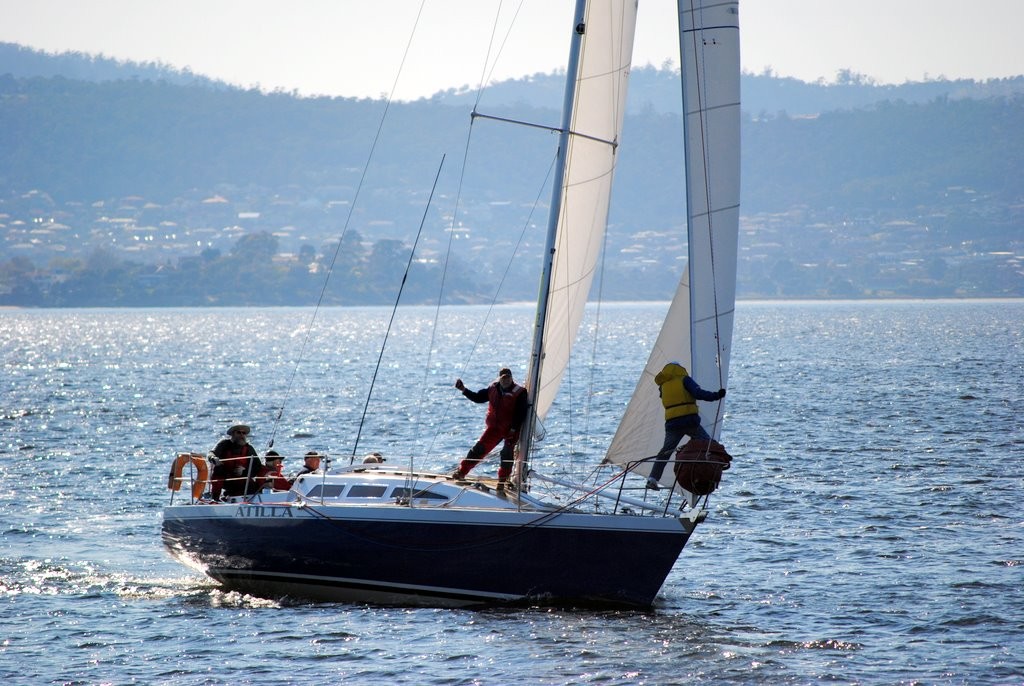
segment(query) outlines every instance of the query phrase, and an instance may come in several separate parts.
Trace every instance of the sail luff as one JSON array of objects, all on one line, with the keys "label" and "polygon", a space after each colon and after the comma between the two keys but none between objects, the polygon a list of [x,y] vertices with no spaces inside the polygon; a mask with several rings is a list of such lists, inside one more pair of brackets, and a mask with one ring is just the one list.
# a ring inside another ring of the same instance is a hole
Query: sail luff
[{"label": "sail luff", "polygon": [[536,416],[543,420],[561,384],[582,317],[604,239],[616,153],[623,125],[636,15],[636,0],[589,0],[583,13],[580,55],[573,86],[575,91],[569,126],[565,169],[560,181],[562,188],[548,302],[539,371],[532,382],[537,386],[534,407]]},{"label": "sail luff", "polygon": [[[688,260],[660,333],[604,460],[623,465],[658,453],[664,438],[664,415],[653,376],[669,361],[681,362],[698,382],[711,391],[727,385],[734,308],[739,206],[739,164],[740,80],[738,6],[737,0],[678,0],[686,177]],[[722,403],[700,403],[702,425],[716,438],[721,430]],[[649,464],[637,470],[647,474]],[[669,470],[664,479],[673,478]]]},{"label": "sail luff", "polygon": [[526,379],[529,413],[520,436],[519,453],[523,460],[528,459],[538,416],[543,419],[543,412],[539,412],[542,383],[542,370],[551,297],[555,266],[554,258],[558,239],[558,232],[562,222],[562,208],[565,185],[562,181],[565,177],[574,107],[576,97],[580,58],[585,30],[585,16],[587,0],[577,0],[574,13],[573,30],[567,67],[567,75],[563,101],[563,116],[557,153],[549,218],[543,257],[529,368]]}]

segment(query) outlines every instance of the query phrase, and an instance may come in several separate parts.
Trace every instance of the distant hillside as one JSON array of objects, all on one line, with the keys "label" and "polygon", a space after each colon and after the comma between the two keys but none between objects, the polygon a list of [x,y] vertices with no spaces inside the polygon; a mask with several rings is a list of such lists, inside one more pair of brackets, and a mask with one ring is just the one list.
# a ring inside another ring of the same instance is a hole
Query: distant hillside
[{"label": "distant hillside", "polygon": [[[12,190],[42,189],[63,199],[86,202],[135,194],[165,202],[194,188],[214,189],[221,184],[269,189],[333,187],[336,195],[347,196],[366,162],[384,106],[381,101],[334,98],[298,98],[285,94],[135,80],[92,83],[58,77],[21,79],[0,75],[0,184]],[[744,206],[747,211],[782,211],[796,204],[854,210],[881,204],[925,204],[951,186],[964,186],[1009,199],[1020,196],[1024,161],[1024,97],[979,100],[943,98],[920,104],[890,100],[865,110],[837,110],[814,117],[745,114],[743,126]],[[470,107],[421,100],[390,107],[388,128],[375,147],[372,182],[381,186],[368,201],[394,211],[388,192],[425,183],[442,157],[463,150]],[[664,225],[679,223],[679,215],[659,216],[660,209],[672,205],[679,179],[679,116],[647,108],[627,117],[617,190],[639,202],[649,222]],[[473,137],[511,172],[512,185],[495,177],[494,165],[486,165],[463,183],[485,197],[502,188],[503,200],[535,198],[531,184],[545,164],[537,132],[506,124],[477,122]],[[518,120],[555,125],[557,112],[522,104],[488,107],[485,100],[482,110]]]},{"label": "distant hillside", "polygon": [[[981,99],[1010,96],[1024,93],[1024,76],[986,81],[962,80],[949,81],[944,79],[893,85],[880,85],[851,72],[842,72],[835,83],[809,83],[791,78],[782,78],[767,74],[743,74],[741,81],[743,110],[754,115],[786,113],[791,116],[812,115],[836,110],[861,109],[886,101],[913,103],[925,103],[938,98],[963,99]],[[539,73],[524,78],[497,82],[488,88],[482,101],[483,106],[506,106],[525,105],[544,108],[558,108],[563,94],[564,75]],[[636,114],[649,109],[659,113],[678,113],[681,109],[677,70],[648,67],[633,69],[630,81],[629,114]],[[476,96],[475,90],[464,87],[442,91],[429,98],[430,102],[458,106],[471,106]]]},{"label": "distant hillside", "polygon": [[[540,250],[543,241],[532,230],[543,223],[553,145],[548,131],[477,119],[469,133],[470,107],[465,95],[454,92],[391,106],[378,138],[384,101],[352,98],[306,98],[220,86],[201,80],[175,83],[157,66],[155,79],[140,78],[131,66],[68,58],[96,79],[20,74],[0,63],[0,256],[0,295],[15,292],[28,273],[38,289],[11,304],[136,304],[137,279],[179,287],[177,276],[253,249],[244,239],[261,235],[278,250],[261,249],[297,279],[312,262],[297,262],[299,254],[322,259],[349,225],[372,256],[348,275],[357,281],[403,262],[402,249],[422,221],[433,238],[423,241],[424,265],[436,265],[451,234],[465,302],[490,297],[476,290],[488,273],[504,273],[509,255]],[[1024,95],[1016,91],[1021,79],[946,87],[946,95],[915,101],[855,80],[841,88],[747,75],[743,88],[761,85],[773,97],[805,95],[809,115],[793,113],[800,104],[743,109],[741,293],[753,297],[995,296],[1024,294],[1024,136]],[[680,112],[665,108],[677,98],[672,71],[637,69],[620,150],[606,251],[607,297],[666,298],[684,259]],[[554,76],[499,83],[480,103],[483,112],[553,127],[559,113],[543,103],[562,87]],[[189,296],[201,302],[275,302],[253,291],[251,301],[234,291],[216,296],[196,283]],[[94,262],[108,275],[133,275],[118,281],[121,301],[89,286]],[[508,299],[530,298],[537,276],[510,272]],[[833,96],[876,97],[892,95],[860,108]],[[182,302],[183,294],[160,290],[159,304]],[[1011,94],[977,98],[961,96],[1004,88]],[[441,166],[432,207],[423,206]],[[73,291],[60,291],[73,274]],[[121,259],[135,266],[120,271]]]},{"label": "distant hillside", "polygon": [[10,43],[0,42],[0,75],[7,74],[20,78],[61,76],[66,78],[92,82],[131,80],[165,81],[177,85],[203,85],[211,87],[230,87],[225,83],[157,62],[142,63],[112,59],[101,55],[92,55],[80,52],[50,53]]},{"label": "distant hillside", "polygon": [[[983,99],[1024,93],[1024,76],[983,81],[938,79],[894,85],[881,85],[849,70],[840,72],[833,83],[818,82],[810,83],[791,78],[778,77],[768,72],[759,74],[745,73],[742,78],[743,109],[753,115],[786,113],[792,116],[815,114],[834,110],[863,108],[885,101],[923,103],[942,97],[954,99]],[[0,41],[0,73],[20,78],[58,76],[92,82],[123,80],[165,81],[177,85],[204,85],[216,88],[235,88],[229,84],[160,63],[137,63],[77,52],[49,53]],[[563,95],[564,73],[537,73],[523,78],[506,80],[489,85],[482,104],[487,107],[508,107],[525,106],[543,109],[559,109]],[[646,66],[634,69],[630,83],[629,112],[634,115],[647,109],[659,113],[677,113],[681,108],[677,69]],[[476,99],[475,87],[463,86],[439,92],[423,100],[456,107],[470,107]]]}]

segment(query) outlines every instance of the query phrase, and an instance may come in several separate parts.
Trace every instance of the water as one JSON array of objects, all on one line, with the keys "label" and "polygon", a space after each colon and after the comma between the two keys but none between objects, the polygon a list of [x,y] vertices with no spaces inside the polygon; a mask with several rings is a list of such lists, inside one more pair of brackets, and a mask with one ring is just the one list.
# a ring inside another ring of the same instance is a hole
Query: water
[{"label": "water", "polygon": [[[482,411],[450,388],[455,375],[480,388],[506,363],[520,376],[530,317],[528,308],[458,308],[442,317],[434,336],[431,310],[406,310],[389,340],[362,430],[358,428],[390,312],[379,308],[321,311],[307,341],[310,309],[0,311],[0,456],[5,477],[0,483],[0,677],[10,683],[227,683],[547,684],[810,683],[1024,684],[1024,473],[1022,301],[1007,302],[741,303],[738,312],[725,441],[735,457],[707,520],[686,548],[651,613],[549,610],[463,611],[276,602],[226,593],[169,559],[158,538],[166,474],[175,450],[208,450],[232,420],[249,421],[261,453],[274,436],[275,448],[291,457],[314,447],[346,461],[349,454],[381,450],[393,460],[411,453],[424,467],[449,468],[466,451],[482,425]],[[563,398],[586,408],[548,421],[548,445],[583,466],[608,439],[665,305],[647,303],[602,309],[597,353],[611,353],[611,362],[586,359],[574,367]]]}]

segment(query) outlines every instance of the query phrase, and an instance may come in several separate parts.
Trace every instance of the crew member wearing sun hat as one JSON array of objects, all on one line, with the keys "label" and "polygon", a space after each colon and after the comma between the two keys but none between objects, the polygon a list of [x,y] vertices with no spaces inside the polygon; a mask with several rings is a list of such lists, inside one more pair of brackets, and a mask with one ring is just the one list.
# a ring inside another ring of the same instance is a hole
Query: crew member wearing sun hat
[{"label": "crew member wearing sun hat", "polygon": [[211,477],[211,494],[214,500],[220,499],[222,493],[228,496],[239,496],[254,493],[258,490],[256,480],[262,467],[255,448],[247,442],[251,427],[244,424],[232,424],[227,432],[229,438],[221,440],[212,451],[214,467]]},{"label": "crew member wearing sun hat", "polygon": [[284,457],[272,449],[265,454],[264,459],[266,464],[261,470],[259,475],[258,484],[259,488],[265,488],[269,486],[274,490],[289,490],[291,485],[289,481],[282,473],[283,461]]},{"label": "crew member wearing sun hat", "polygon": [[519,436],[519,430],[527,413],[527,394],[525,388],[515,384],[510,368],[502,368],[499,372],[498,378],[487,387],[475,392],[466,388],[461,379],[456,379],[455,386],[465,397],[476,403],[489,403],[485,419],[485,430],[451,477],[461,479],[491,452],[498,443],[504,440],[504,444],[500,453],[501,460],[498,472],[499,487],[503,487],[511,473],[514,459],[514,449]]}]

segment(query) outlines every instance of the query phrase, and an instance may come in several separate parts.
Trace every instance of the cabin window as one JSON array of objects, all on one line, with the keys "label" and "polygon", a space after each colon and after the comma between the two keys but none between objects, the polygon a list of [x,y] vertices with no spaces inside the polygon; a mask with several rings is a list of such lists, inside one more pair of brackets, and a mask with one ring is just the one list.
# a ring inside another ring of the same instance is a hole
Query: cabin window
[{"label": "cabin window", "polygon": [[411,490],[407,487],[396,487],[391,493],[391,498],[409,499],[412,493],[416,500],[448,500],[447,496],[429,491],[425,490]]},{"label": "cabin window", "polygon": [[345,487],[344,485],[330,484],[316,484],[306,495],[306,497],[313,498],[335,498],[340,497],[343,492]]},{"label": "cabin window", "polygon": [[353,485],[349,491],[347,497],[352,498],[379,498],[384,495],[385,491],[387,490],[387,486],[383,485]]}]

